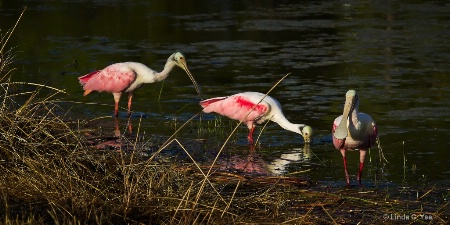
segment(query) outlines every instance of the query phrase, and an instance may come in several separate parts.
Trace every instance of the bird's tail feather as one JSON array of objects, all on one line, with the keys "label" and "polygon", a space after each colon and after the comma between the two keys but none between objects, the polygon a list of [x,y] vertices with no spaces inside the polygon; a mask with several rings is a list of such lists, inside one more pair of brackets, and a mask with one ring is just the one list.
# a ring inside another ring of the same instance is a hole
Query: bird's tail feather
[{"label": "bird's tail feather", "polygon": [[220,101],[228,97],[215,97],[217,98],[212,98],[201,101],[199,104],[204,108],[208,107],[210,104]]},{"label": "bird's tail feather", "polygon": [[80,77],[78,77],[80,84],[84,85],[85,84],[89,81],[92,77],[100,72],[100,70],[96,71],[95,71]]}]

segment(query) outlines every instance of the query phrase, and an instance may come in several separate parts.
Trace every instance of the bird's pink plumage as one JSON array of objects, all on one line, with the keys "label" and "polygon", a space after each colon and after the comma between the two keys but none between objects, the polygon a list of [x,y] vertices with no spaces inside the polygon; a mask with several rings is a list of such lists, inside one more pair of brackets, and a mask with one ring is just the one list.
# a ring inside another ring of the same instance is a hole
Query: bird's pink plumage
[{"label": "bird's pink plumage", "polygon": [[340,117],[339,117],[335,119],[335,120],[332,127],[332,132],[333,144],[336,149],[344,148],[345,149],[366,149],[371,147],[375,144],[377,135],[378,135],[377,129],[376,125],[372,127],[372,131],[371,133],[367,133],[366,138],[365,138],[361,140],[356,140],[351,137],[352,136],[347,136],[344,140],[340,139],[337,139],[334,135],[335,131],[339,125],[340,121]]},{"label": "bird's pink plumage", "polygon": [[[205,108],[202,110],[207,113],[214,112],[218,113],[231,119],[242,121],[254,121],[255,119],[260,117],[267,112],[268,106],[260,103],[256,107],[256,103],[250,100],[245,98],[245,96],[236,95],[236,96],[216,98],[208,99],[201,102],[200,105]],[[249,113],[254,107],[256,108],[249,114]]]},{"label": "bird's pink plumage", "polygon": [[87,83],[92,77],[100,72],[100,70],[96,71],[95,71],[85,75],[78,78],[80,83],[81,84],[83,85]]},{"label": "bird's pink plumage", "polygon": [[100,71],[93,72],[84,76],[79,77],[80,83],[84,85],[84,90],[92,90],[100,92],[105,91],[115,93],[121,92],[126,90],[136,79],[136,75],[134,71],[126,65],[121,63],[117,63],[109,66],[104,69]]}]

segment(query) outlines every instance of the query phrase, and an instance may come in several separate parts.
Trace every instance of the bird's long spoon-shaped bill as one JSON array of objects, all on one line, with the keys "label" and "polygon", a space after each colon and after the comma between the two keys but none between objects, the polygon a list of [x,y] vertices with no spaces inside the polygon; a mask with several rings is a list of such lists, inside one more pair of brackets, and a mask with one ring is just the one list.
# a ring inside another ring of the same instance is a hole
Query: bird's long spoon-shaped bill
[{"label": "bird's long spoon-shaped bill", "polygon": [[201,93],[196,81],[195,80],[193,76],[190,72],[185,62],[180,63],[183,65],[183,68],[188,75],[191,80],[192,81],[197,93],[198,93],[198,94],[201,98]]},{"label": "bird's long spoon-shaped bill", "polygon": [[348,132],[347,123],[349,115],[350,112],[353,107],[354,102],[353,99],[355,98],[351,97],[348,97],[345,103],[343,115],[339,125],[338,126],[335,131],[334,136],[338,139],[343,139],[347,137],[348,136]]}]

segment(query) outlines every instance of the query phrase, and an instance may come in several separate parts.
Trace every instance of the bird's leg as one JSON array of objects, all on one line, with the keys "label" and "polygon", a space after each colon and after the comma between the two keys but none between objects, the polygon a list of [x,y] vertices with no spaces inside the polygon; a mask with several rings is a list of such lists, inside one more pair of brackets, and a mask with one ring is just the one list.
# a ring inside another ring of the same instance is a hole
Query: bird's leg
[{"label": "bird's leg", "polygon": [[253,144],[249,144],[250,152],[249,150],[250,154],[253,154],[255,152],[254,147],[254,145]]},{"label": "bird's leg", "polygon": [[117,119],[118,116],[118,111],[119,105],[117,101],[116,100],[114,110],[114,114]]},{"label": "bird's leg", "polygon": [[119,123],[118,118],[116,115],[115,120],[115,132],[114,130],[115,137],[120,137]]},{"label": "bird's leg", "polygon": [[131,105],[133,94],[132,92],[129,92],[128,97],[128,116],[131,116]]},{"label": "bird's leg", "polygon": [[359,169],[357,179],[359,183],[360,184],[361,184],[362,170],[363,172],[364,163],[366,155],[366,149],[360,149],[360,158]]},{"label": "bird's leg", "polygon": [[121,94],[122,93],[113,93],[115,103],[114,114],[117,118],[118,116],[119,100],[120,100]]},{"label": "bird's leg", "polygon": [[129,133],[132,134],[132,127],[131,118],[129,115],[128,120],[128,125],[127,123],[128,127]]},{"label": "bird's leg", "polygon": [[350,183],[349,173],[348,172],[347,167],[346,154],[346,150],[344,149],[340,149],[340,151],[343,157],[344,168],[346,179],[347,185],[351,184]]},{"label": "bird's leg", "polygon": [[249,143],[250,148],[250,152],[253,153],[254,151],[254,144],[253,135],[255,127],[255,125],[254,124],[250,124],[249,127],[248,141]]},{"label": "bird's leg", "polygon": [[255,127],[256,126],[252,125],[249,131],[248,138],[249,143],[250,143],[252,146],[254,142],[253,138],[253,135]]}]

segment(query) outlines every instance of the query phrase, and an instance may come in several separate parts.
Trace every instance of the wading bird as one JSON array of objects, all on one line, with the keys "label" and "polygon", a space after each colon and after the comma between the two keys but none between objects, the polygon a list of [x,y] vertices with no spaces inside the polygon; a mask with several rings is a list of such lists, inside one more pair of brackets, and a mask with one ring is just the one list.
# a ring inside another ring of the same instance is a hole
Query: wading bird
[{"label": "wading bird", "polygon": [[335,119],[332,128],[333,143],[336,149],[340,150],[343,158],[344,167],[347,185],[350,185],[349,173],[348,175],[346,156],[346,151],[359,149],[360,155],[359,171],[357,177],[359,184],[361,184],[361,178],[367,149],[371,147],[376,142],[377,132],[377,128],[373,119],[368,115],[364,113],[358,112],[359,104],[359,99],[354,90],[349,90],[346,94],[346,99],[344,107],[343,114]]},{"label": "wading bird", "polygon": [[140,87],[143,83],[152,83],[161,81],[167,78],[167,77],[174,66],[179,66],[185,71],[193,83],[198,94],[200,95],[200,92],[196,82],[188,69],[184,55],[179,52],[173,54],[168,58],[166,63],[162,72],[157,72],[149,68],[145,64],[134,62],[126,62],[113,64],[101,70],[95,71],[78,78],[85,91],[83,95],[85,96],[93,91],[104,92],[111,92],[114,96],[115,106],[113,115],[118,116],[118,103],[123,92],[128,92],[128,115],[130,115],[131,104],[134,91]]},{"label": "wading bird", "polygon": [[263,123],[265,121],[270,120],[279,124],[282,128],[299,134],[303,136],[305,143],[310,143],[312,132],[312,128],[303,124],[294,124],[288,121],[283,114],[281,106],[279,102],[273,98],[264,94],[256,92],[244,92],[246,93],[241,93],[230,96],[207,99],[200,102],[200,105],[204,108],[203,112],[208,113],[215,112],[221,115],[226,116],[232,119],[241,121],[246,124],[249,130],[248,137],[248,142],[249,140],[251,150],[253,150],[253,135],[255,127],[255,122],[259,124]]}]

